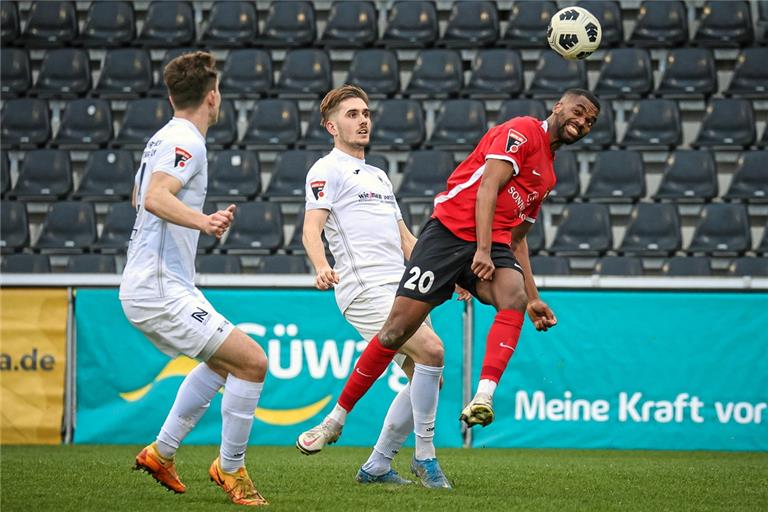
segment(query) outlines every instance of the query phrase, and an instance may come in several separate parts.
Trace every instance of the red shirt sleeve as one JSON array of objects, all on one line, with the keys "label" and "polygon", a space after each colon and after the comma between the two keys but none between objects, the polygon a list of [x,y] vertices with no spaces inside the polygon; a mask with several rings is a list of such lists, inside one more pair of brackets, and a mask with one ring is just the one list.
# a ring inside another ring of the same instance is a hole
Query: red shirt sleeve
[{"label": "red shirt sleeve", "polygon": [[492,140],[485,158],[488,159],[496,159],[508,161],[513,165],[515,171],[514,175],[518,175],[529,152],[533,151],[536,139],[530,135],[531,124],[527,118],[514,118],[509,121],[498,126],[494,137]]}]

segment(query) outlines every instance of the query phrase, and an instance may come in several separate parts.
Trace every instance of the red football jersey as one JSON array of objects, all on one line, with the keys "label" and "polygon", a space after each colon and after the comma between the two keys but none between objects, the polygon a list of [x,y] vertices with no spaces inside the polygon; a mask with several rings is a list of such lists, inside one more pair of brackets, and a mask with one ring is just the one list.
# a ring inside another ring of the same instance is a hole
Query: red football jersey
[{"label": "red football jersey", "polygon": [[475,205],[478,188],[488,159],[500,159],[511,163],[514,168],[514,175],[499,193],[492,223],[492,241],[511,245],[511,228],[520,224],[524,220],[535,223],[543,201],[555,185],[556,179],[553,166],[554,154],[550,148],[547,122],[530,117],[516,117],[492,128],[483,137],[474,150],[453,172],[447,180],[447,190],[438,194],[434,201],[435,208],[432,216],[438,219],[454,234],[463,240],[476,241]]}]

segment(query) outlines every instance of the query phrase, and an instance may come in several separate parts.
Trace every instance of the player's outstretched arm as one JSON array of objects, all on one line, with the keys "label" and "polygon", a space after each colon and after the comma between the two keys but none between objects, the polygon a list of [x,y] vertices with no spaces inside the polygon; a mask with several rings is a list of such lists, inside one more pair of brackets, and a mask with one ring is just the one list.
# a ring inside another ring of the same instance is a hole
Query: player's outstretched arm
[{"label": "player's outstretched arm", "polygon": [[316,272],[315,286],[321,290],[327,290],[340,281],[335,271],[331,268],[325,254],[325,250],[321,235],[330,212],[324,209],[306,210],[304,221],[302,236],[302,242],[309,258]]},{"label": "player's outstretched arm", "polygon": [[557,319],[549,306],[540,298],[530,262],[526,236],[532,225],[530,222],[524,222],[512,229],[512,236],[513,252],[517,261],[521,265],[525,279],[525,289],[528,297],[527,312],[531,320],[538,331],[545,331],[552,327],[557,323]]}]

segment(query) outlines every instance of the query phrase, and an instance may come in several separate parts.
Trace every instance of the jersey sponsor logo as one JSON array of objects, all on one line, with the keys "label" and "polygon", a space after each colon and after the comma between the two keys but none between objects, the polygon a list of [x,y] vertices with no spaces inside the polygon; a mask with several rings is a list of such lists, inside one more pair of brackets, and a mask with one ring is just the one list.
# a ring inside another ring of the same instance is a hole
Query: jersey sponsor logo
[{"label": "jersey sponsor logo", "polygon": [[327,181],[314,181],[309,183],[314,196],[316,200],[325,197],[324,191],[323,191]]},{"label": "jersey sponsor logo", "polygon": [[523,144],[527,142],[527,138],[523,135],[514,129],[509,129],[508,136],[505,148],[506,153],[517,153],[519,149]]},{"label": "jersey sponsor logo", "polygon": [[511,195],[517,206],[518,210],[522,211],[525,208],[526,204],[518,190],[512,184],[507,191]]},{"label": "jersey sponsor logo", "polygon": [[528,195],[527,201],[529,205],[533,203],[539,199],[539,193],[535,191]]},{"label": "jersey sponsor logo", "polygon": [[175,147],[175,160],[174,167],[178,167],[183,169],[187,164],[187,163],[193,156],[187,151],[180,147]]}]

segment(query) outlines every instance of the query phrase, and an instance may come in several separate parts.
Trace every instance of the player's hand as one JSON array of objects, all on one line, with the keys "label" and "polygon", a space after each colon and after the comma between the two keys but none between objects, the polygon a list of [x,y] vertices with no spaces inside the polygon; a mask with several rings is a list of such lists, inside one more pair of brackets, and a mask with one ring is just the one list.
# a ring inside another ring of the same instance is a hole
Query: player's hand
[{"label": "player's hand", "polygon": [[339,280],[338,276],[334,270],[330,266],[326,266],[317,270],[317,274],[315,280],[315,286],[320,290],[328,290],[336,284],[338,284]]},{"label": "player's hand", "polygon": [[215,236],[218,240],[231,225],[232,213],[225,210],[221,210],[206,216],[205,222],[201,231],[210,236]]},{"label": "player's hand", "polygon": [[486,251],[478,249],[475,254],[471,265],[471,269],[481,280],[491,280],[495,269],[495,266],[491,258],[490,251]]},{"label": "player's hand", "polygon": [[468,301],[470,300],[472,296],[469,291],[468,291],[457,284],[455,286],[455,291],[458,295],[457,300],[464,301]]},{"label": "player's hand", "polygon": [[527,306],[527,312],[530,319],[534,324],[537,331],[546,331],[557,324],[557,320],[553,312],[547,304],[540,299],[536,299],[529,302]]}]

